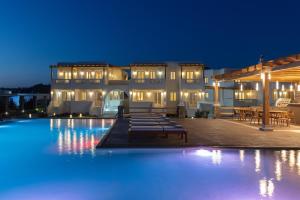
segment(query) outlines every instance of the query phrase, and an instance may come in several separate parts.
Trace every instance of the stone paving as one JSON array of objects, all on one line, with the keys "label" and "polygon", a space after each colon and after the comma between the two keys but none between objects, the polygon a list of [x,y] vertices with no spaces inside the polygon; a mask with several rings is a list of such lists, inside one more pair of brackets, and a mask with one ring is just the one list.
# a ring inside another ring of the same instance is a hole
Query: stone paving
[{"label": "stone paving", "polygon": [[169,136],[169,138],[159,137],[138,137],[132,140],[128,141],[128,120],[124,119],[118,120],[105,141],[97,147],[104,148],[124,148],[131,147],[135,148],[152,147],[156,148],[165,147],[169,148],[180,147],[198,147],[202,146],[221,147],[244,148],[269,148],[300,149],[300,126],[282,127],[275,127],[275,130],[271,132],[258,131],[259,126],[251,125],[248,123],[224,119],[204,119],[185,119],[181,120],[177,119],[178,123],[183,125],[188,132],[188,143],[185,143],[176,136]]},{"label": "stone paving", "polygon": [[248,123],[224,119],[185,119],[177,121],[185,127],[189,134],[190,145],[195,146],[211,146],[226,147],[269,148],[300,148],[300,127],[291,125],[291,127],[280,127],[276,126],[273,132],[268,132],[258,131],[259,125],[251,125]]}]

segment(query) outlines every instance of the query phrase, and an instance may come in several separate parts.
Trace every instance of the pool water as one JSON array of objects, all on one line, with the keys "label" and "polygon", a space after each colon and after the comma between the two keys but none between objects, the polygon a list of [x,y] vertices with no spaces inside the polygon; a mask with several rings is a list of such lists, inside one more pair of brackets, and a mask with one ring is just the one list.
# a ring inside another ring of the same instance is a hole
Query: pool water
[{"label": "pool water", "polygon": [[300,150],[246,150],[201,148],[171,149],[96,149],[95,145],[99,142],[113,123],[113,120],[39,119],[0,124],[0,200],[9,200],[29,199],[38,200],[50,200],[70,199],[74,200],[125,199],[214,199],[246,200],[251,199],[299,199],[300,191]]}]

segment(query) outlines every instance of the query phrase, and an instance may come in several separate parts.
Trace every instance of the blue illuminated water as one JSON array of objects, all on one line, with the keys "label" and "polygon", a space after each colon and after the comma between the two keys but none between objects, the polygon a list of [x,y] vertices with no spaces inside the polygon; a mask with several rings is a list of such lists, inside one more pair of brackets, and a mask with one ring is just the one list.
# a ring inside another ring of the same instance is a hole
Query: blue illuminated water
[{"label": "blue illuminated water", "polygon": [[43,119],[39,120],[17,121],[12,123],[0,124],[0,200],[17,200],[21,199],[48,200],[72,199],[76,200],[121,199],[214,199],[244,200],[249,199],[299,199],[300,191],[300,151],[292,150],[269,151],[265,150],[245,150],[198,148],[176,149],[128,149],[96,150],[95,146],[101,139],[113,122],[112,120],[54,120]]}]

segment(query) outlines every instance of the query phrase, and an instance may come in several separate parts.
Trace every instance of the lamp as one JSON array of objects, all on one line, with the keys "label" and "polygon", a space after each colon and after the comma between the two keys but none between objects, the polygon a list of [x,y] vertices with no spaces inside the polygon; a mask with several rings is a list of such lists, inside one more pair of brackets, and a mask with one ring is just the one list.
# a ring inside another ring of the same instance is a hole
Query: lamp
[{"label": "lamp", "polygon": [[256,91],[260,90],[259,89],[259,85],[260,84],[256,83]]}]

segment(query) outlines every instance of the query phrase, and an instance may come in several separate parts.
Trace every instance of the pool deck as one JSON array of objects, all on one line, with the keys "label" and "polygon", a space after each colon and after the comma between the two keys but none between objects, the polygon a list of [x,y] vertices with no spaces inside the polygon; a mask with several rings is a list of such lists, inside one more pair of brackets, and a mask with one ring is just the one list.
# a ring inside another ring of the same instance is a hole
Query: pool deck
[{"label": "pool deck", "polygon": [[277,127],[273,132],[263,132],[258,130],[259,126],[254,126],[244,122],[240,122],[226,119],[189,119],[177,120],[178,123],[183,125],[188,132],[188,142],[186,143],[178,137],[173,135],[168,138],[158,137],[140,137],[132,139],[128,142],[128,119],[119,119],[111,130],[105,141],[97,147],[104,148],[110,148],[141,147],[168,147],[172,148],[177,147],[198,147],[203,146],[237,148],[271,148],[300,149],[300,126],[282,127]]}]

